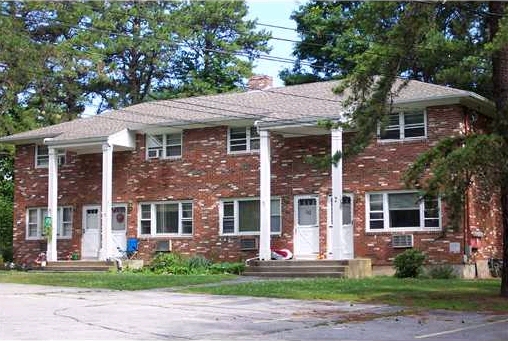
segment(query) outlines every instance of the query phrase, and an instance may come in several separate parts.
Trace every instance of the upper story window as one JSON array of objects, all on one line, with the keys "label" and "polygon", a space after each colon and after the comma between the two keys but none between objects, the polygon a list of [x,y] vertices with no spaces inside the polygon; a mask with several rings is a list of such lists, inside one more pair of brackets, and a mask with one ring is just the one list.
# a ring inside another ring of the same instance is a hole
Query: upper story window
[{"label": "upper story window", "polygon": [[426,135],[426,116],[424,111],[417,111],[413,112],[403,112],[390,114],[388,118],[388,125],[383,129],[379,128],[378,135],[380,140],[400,140],[425,137]]},{"label": "upper story window", "polygon": [[150,235],[157,236],[161,235],[184,236],[190,236],[193,232],[193,207],[192,202],[166,202],[144,203],[140,204],[139,226],[141,235]]},{"label": "upper story window", "polygon": [[256,127],[235,127],[229,129],[228,134],[228,153],[242,152],[255,151],[259,150],[260,144],[259,135]]},{"label": "upper story window", "polygon": [[441,230],[441,215],[440,202],[439,198],[435,197],[426,198],[422,199],[417,192],[398,192],[393,193],[370,193],[366,194],[367,231],[403,231],[426,230]]},{"label": "upper story window", "polygon": [[[48,217],[48,212],[47,208],[28,208],[26,218],[27,216],[26,235],[26,239],[41,239],[44,234],[43,230],[45,218]],[[72,214],[73,210],[72,207],[58,207],[57,216],[58,225],[57,234],[58,238],[70,238],[72,235]]]},{"label": "upper story window", "polygon": [[[36,145],[35,154],[35,164],[37,168],[47,168],[49,164],[49,150],[48,146],[42,145]],[[57,150],[58,165],[60,165],[65,164],[66,156],[65,150]]]},{"label": "upper story window", "polygon": [[182,133],[173,133],[175,134],[170,134],[146,135],[147,158],[178,158],[182,156]]},{"label": "upper story window", "polygon": [[[251,234],[259,234],[260,230],[260,203],[259,199],[246,198],[244,199],[235,199],[222,201],[220,207],[221,234],[226,235]],[[281,214],[280,199],[271,199],[271,207],[270,228],[272,234],[281,234]]]}]

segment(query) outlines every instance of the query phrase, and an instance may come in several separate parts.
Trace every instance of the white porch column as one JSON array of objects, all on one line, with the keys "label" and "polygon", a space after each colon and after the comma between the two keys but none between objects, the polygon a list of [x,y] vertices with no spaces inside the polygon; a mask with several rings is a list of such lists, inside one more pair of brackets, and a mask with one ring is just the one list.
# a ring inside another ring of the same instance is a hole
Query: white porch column
[{"label": "white porch column", "polygon": [[99,258],[102,260],[106,260],[113,255],[112,254],[110,249],[113,245],[112,240],[112,226],[111,222],[112,206],[112,173],[113,151],[113,147],[107,143],[104,143],[102,147],[103,151],[102,174],[102,195],[101,218],[101,247],[99,253]]},{"label": "white porch column", "polygon": [[332,223],[333,223],[331,243],[331,259],[342,259],[343,257],[344,243],[342,219],[342,198],[343,194],[342,171],[342,128],[337,128],[331,130],[331,151],[332,157],[337,153],[341,154],[341,157],[336,165],[332,165]]},{"label": "white porch column", "polygon": [[263,130],[259,131],[260,139],[260,232],[259,255],[260,260],[271,260],[271,248],[270,244],[271,232],[271,176],[270,135],[269,131]]},{"label": "white porch column", "polygon": [[[56,149],[50,147],[48,150],[49,157],[48,166],[48,217],[50,217],[51,223],[51,235],[47,237],[47,250],[46,257],[48,261],[57,261],[57,247],[58,213],[58,154]],[[45,217],[44,224],[48,224]]]}]

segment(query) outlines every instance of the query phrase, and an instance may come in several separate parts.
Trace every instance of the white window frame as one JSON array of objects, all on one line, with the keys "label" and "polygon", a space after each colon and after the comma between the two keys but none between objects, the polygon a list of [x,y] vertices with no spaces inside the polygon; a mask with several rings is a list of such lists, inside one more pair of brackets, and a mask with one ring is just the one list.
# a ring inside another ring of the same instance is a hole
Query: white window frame
[{"label": "white window frame", "polygon": [[[258,152],[260,143],[260,137],[256,130],[257,128],[253,126],[246,127],[229,127],[228,130],[227,143],[228,141],[228,154],[235,154],[253,152]],[[232,150],[232,145],[231,130],[234,129],[239,129],[237,130],[244,129],[245,131],[245,138],[239,139],[233,139],[233,141],[245,141],[245,149],[239,150]],[[253,136],[253,132],[255,132],[255,136]]]},{"label": "white window frame", "polygon": [[[398,122],[399,138],[382,138],[382,129],[379,123],[377,130],[378,141],[383,142],[397,141],[406,140],[419,140],[427,138],[427,115],[426,110],[416,110],[412,111],[399,112],[390,114],[391,115],[398,115]],[[405,115],[419,113],[423,114],[423,121],[424,135],[420,136],[410,137],[405,137],[405,128],[409,127],[414,128],[421,128],[421,124],[415,125],[416,124],[406,125],[405,122]],[[389,130],[390,126],[386,126],[384,130]]]},{"label": "white window frame", "polygon": [[[246,201],[260,201],[260,197],[247,197],[243,198],[235,198],[221,199],[219,206],[219,215],[220,235],[227,236],[255,235],[259,235],[261,231],[240,231],[239,220],[239,202]],[[225,216],[224,215],[224,203],[233,203],[234,212],[232,217],[234,222],[234,231],[225,233],[223,224]],[[271,213],[270,222],[274,216],[279,218],[279,231],[272,231],[270,226],[270,231],[271,235],[280,235],[282,232],[282,210],[281,201],[280,197],[271,197],[271,204],[277,201],[279,209],[278,214],[274,214],[274,210],[270,209]]]},{"label": "white window frame", "polygon": [[[44,218],[47,216],[47,207],[28,207],[26,210],[26,240],[39,240],[44,238],[43,233]],[[72,206],[62,206],[58,208],[57,212],[58,216],[57,219],[58,223],[57,238],[60,239],[71,239],[73,232],[73,213],[74,211]],[[34,211],[34,209],[37,213],[37,222],[30,222],[30,211]],[[37,236],[29,236],[30,229],[30,225],[36,225]],[[65,209],[70,211],[70,221],[63,221],[64,213]],[[69,224],[69,235],[63,235],[64,229],[64,224]]]},{"label": "white window frame", "polygon": [[[141,236],[147,236],[162,237],[166,236],[171,237],[189,237],[193,236],[194,232],[194,223],[193,202],[189,200],[183,201],[166,201],[144,202],[139,203],[138,208],[138,234]],[[156,205],[164,205],[167,204],[178,205],[178,233],[157,233],[157,229],[156,212],[157,214]],[[183,222],[191,222],[192,232],[190,233],[183,233]],[[143,233],[142,226],[142,221],[149,221],[150,227],[150,233]],[[143,217],[142,207],[150,205],[150,217],[148,218]],[[184,216],[183,205],[191,205],[190,211],[191,217]]]},{"label": "white window frame", "polygon": [[[183,152],[183,132],[177,132],[175,133],[170,133],[148,134],[145,135],[146,155],[146,159],[181,159]],[[161,135],[162,139],[162,144],[159,148],[151,147],[149,145],[149,141],[150,137],[156,137]],[[175,155],[167,156],[167,151],[169,147],[174,147],[176,146],[180,147],[180,155]],[[169,143],[168,141],[173,139],[168,138],[171,136],[179,137],[179,143]],[[157,152],[155,156],[151,155],[151,151],[153,151],[156,150]]]},{"label": "white window frame", "polygon": [[[38,168],[48,168],[49,164],[49,147],[45,145],[35,145],[35,167]],[[66,160],[66,151],[62,149],[58,149],[57,152],[58,164],[59,166],[65,164]],[[45,148],[46,150],[46,154],[40,154],[39,149],[40,148]]]},{"label": "white window frame", "polygon": [[[365,210],[366,232],[400,232],[423,231],[442,231],[442,212],[441,199],[437,197],[438,209],[438,218],[429,218],[425,217],[425,200],[419,200],[419,213],[420,227],[390,227],[390,211],[388,198],[390,194],[413,194],[418,192],[412,191],[390,191],[386,192],[367,192],[365,195]],[[371,204],[370,199],[370,194],[375,194],[382,195],[382,211],[373,211],[371,212],[370,207]],[[378,219],[383,221],[383,228],[370,228],[370,213],[382,212],[383,218]],[[430,219],[438,219],[438,227],[425,227],[425,221]]]}]

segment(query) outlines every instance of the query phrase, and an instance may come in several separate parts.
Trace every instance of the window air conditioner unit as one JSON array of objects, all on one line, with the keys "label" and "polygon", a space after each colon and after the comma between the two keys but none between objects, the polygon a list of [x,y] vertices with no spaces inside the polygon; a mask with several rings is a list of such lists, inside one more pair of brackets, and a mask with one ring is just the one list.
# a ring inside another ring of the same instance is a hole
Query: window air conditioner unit
[{"label": "window air conditioner unit", "polygon": [[159,240],[157,241],[156,242],[156,246],[155,251],[158,252],[171,252],[172,250],[172,245],[171,240]]},{"label": "window air conditioner unit", "polygon": [[409,248],[413,247],[413,235],[411,234],[405,234],[403,235],[393,235],[392,238],[392,244],[393,248]]},{"label": "window air conditioner unit", "polygon": [[247,250],[255,250],[258,248],[257,245],[257,238],[243,238],[241,239],[240,240],[240,248],[242,251]]},{"label": "window air conditioner unit", "polygon": [[151,149],[153,150],[148,150],[148,158],[159,158],[160,156],[160,151],[162,150],[156,149]]}]

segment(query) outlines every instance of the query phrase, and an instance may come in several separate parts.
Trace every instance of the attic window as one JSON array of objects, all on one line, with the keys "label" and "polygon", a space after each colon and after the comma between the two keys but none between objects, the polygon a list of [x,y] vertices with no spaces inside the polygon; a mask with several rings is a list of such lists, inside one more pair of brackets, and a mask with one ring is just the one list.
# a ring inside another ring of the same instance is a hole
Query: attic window
[{"label": "attic window", "polygon": [[[36,146],[35,155],[35,162],[36,168],[47,168],[49,164],[49,151],[48,146],[42,145],[38,145]],[[57,151],[58,165],[62,165],[65,164],[66,156],[65,150],[58,149]]]},{"label": "attic window", "polygon": [[388,122],[387,126],[383,128],[379,127],[378,134],[380,140],[403,140],[426,137],[426,116],[424,111],[416,111],[414,112],[405,112],[390,114],[388,118]]}]

